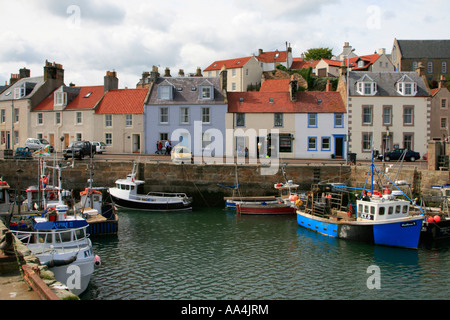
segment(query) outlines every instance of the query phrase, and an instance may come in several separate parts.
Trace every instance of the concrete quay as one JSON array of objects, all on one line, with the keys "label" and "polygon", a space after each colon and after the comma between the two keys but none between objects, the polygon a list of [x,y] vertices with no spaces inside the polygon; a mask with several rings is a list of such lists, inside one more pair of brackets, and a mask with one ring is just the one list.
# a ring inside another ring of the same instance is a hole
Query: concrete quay
[{"label": "concrete quay", "polygon": [[[79,297],[75,295],[62,284],[56,280],[53,273],[45,266],[40,265],[38,258],[33,255],[27,247],[14,236],[12,234],[13,240],[13,246],[8,248],[1,247],[5,250],[0,250],[0,300],[79,300]],[[5,239],[8,230],[1,220],[0,223],[0,239]]]}]

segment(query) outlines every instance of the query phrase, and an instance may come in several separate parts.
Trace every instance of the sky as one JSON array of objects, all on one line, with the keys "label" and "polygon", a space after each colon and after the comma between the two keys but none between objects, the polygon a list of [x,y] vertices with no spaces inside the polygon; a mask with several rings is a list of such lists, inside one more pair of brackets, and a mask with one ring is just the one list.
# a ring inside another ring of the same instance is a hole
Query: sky
[{"label": "sky", "polygon": [[218,0],[127,0],[0,0],[0,20],[2,24],[0,35],[0,86],[9,81],[10,75],[25,67],[31,70],[31,76],[42,76],[45,60],[62,64],[65,71],[65,84],[73,83],[78,86],[102,85],[106,71],[116,71],[119,79],[119,88],[135,88],[143,73],[157,66],[162,75],[165,68],[170,68],[172,76],[176,76],[181,68],[186,73],[194,73],[199,66],[203,70],[215,61],[257,55],[260,48],[266,51],[285,50],[288,43],[292,48],[294,58],[311,48],[324,47],[331,48],[336,56],[341,53],[344,42],[349,42],[357,55],[371,54],[382,47],[391,54],[394,39],[450,39],[450,0],[399,0],[395,1],[379,0]]}]

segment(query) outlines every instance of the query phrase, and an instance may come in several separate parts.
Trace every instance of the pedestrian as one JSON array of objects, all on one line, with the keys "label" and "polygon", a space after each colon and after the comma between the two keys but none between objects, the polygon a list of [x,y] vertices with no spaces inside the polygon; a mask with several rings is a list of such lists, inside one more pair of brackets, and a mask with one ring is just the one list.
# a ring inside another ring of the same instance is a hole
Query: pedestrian
[{"label": "pedestrian", "polygon": [[171,144],[170,140],[167,140],[165,144],[165,149],[166,147],[165,153],[166,155],[170,155],[171,151]]},{"label": "pedestrian", "polygon": [[158,154],[162,154],[162,143],[161,141],[157,141],[156,146],[157,144],[157,149],[156,153]]}]

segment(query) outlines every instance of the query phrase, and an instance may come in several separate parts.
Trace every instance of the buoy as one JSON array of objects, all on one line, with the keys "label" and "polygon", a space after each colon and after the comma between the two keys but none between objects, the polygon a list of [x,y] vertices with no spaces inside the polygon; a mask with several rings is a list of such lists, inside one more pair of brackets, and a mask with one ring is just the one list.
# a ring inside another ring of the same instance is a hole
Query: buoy
[{"label": "buoy", "polygon": [[439,215],[435,215],[434,217],[434,221],[437,223],[440,222],[441,219]]},{"label": "buoy", "polygon": [[96,266],[100,266],[101,264],[101,260],[99,256],[97,255],[95,255],[94,261]]},{"label": "buoy", "polygon": [[430,218],[429,216],[427,220],[429,223],[433,223],[434,222],[434,218],[430,216]]}]

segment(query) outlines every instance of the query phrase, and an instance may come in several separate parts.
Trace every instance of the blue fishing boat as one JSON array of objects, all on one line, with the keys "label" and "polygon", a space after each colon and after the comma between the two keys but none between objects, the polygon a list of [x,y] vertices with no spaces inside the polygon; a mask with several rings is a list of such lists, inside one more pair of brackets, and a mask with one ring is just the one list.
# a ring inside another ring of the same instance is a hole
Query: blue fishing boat
[{"label": "blue fishing boat", "polygon": [[[397,188],[372,162],[371,169],[371,186],[369,191],[366,186],[362,189],[362,197],[353,204],[345,204],[342,192],[333,192],[333,188],[326,190],[319,187],[309,192],[303,208],[297,210],[297,221],[300,226],[327,236],[379,245],[417,249],[424,218],[422,209],[417,206],[421,213],[417,214],[410,214],[410,205],[412,201],[403,200],[393,196],[390,188],[386,187],[382,194],[373,190],[373,180],[374,170],[376,170],[387,178],[392,185]],[[345,188],[339,185],[339,189]]]}]

